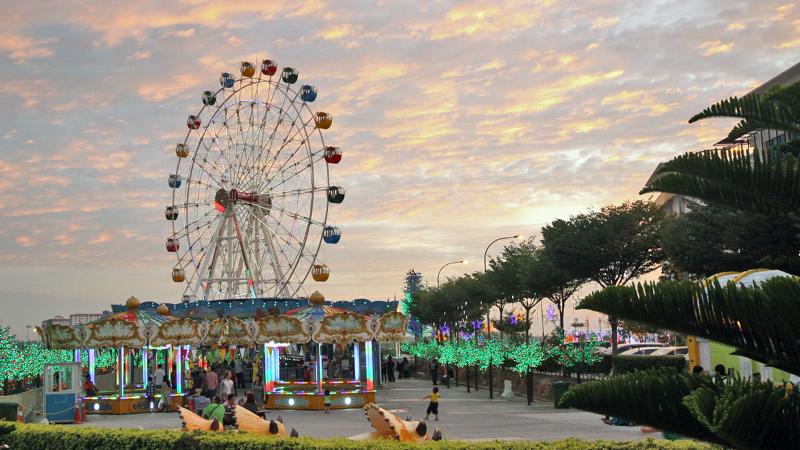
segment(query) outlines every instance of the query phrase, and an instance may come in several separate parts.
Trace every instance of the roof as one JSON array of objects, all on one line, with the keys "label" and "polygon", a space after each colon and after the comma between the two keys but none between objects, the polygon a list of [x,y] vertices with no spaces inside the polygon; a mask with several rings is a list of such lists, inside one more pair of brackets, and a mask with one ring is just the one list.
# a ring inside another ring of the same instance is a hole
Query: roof
[{"label": "roof", "polygon": [[[773,86],[787,86],[800,81],[800,63],[798,63],[784,71],[747,93],[747,95],[763,93]],[[737,139],[731,139],[726,137],[713,145],[728,145],[736,143]]]},{"label": "roof", "polygon": [[[174,317],[189,317],[197,319],[214,319],[218,317],[228,317],[251,318],[269,314],[271,309],[276,308],[283,314],[293,310],[306,307],[309,303],[307,299],[273,298],[261,298],[257,299],[238,299],[199,301],[183,303],[166,304]],[[381,314],[396,311],[399,303],[398,301],[374,301],[366,299],[356,299],[351,301],[326,301],[325,306],[366,315]],[[138,309],[154,314],[156,309],[161,303],[148,301],[142,303]],[[126,305],[111,305],[114,313],[127,311]]]}]

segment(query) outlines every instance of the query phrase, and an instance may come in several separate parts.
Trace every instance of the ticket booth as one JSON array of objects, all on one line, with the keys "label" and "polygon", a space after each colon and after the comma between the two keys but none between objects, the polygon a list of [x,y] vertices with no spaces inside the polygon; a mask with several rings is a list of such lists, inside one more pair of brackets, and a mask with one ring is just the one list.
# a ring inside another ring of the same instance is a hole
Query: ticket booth
[{"label": "ticket booth", "polygon": [[75,421],[76,409],[80,407],[82,386],[81,381],[81,363],[56,363],[46,365],[44,371],[44,409],[47,420],[52,423],[70,423]]}]

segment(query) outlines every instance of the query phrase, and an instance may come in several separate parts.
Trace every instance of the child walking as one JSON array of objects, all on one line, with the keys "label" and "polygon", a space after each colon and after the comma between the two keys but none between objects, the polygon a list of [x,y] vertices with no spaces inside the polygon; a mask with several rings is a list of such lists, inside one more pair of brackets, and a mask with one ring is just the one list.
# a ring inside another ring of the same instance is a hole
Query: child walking
[{"label": "child walking", "polygon": [[330,410],[331,402],[330,390],[325,389],[324,394],[324,398],[325,414],[328,414]]},{"label": "child walking", "polygon": [[437,422],[438,420],[438,412],[439,400],[441,396],[438,387],[433,387],[432,393],[422,399],[430,399],[426,412],[425,420],[428,420],[430,414],[433,413]]}]

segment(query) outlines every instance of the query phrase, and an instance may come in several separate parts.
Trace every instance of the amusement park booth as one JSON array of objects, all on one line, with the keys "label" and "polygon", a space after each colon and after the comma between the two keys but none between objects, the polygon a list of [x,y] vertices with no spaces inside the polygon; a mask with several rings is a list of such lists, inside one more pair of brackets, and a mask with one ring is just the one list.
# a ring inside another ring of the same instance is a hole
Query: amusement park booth
[{"label": "amusement park booth", "polygon": [[[764,381],[771,380],[776,383],[781,383],[789,381],[796,383],[800,381],[799,377],[769,366],[741,355],[737,354],[736,348],[706,339],[694,336],[688,336],[689,360],[690,370],[699,365],[705,370],[713,373],[717,365],[723,366],[727,375],[745,378],[757,377]],[[706,285],[716,282],[723,286],[728,283],[732,283],[742,287],[750,287],[759,285],[766,280],[775,277],[794,277],[794,275],[778,270],[759,268],[740,272],[724,272],[713,275],[705,280]]]},{"label": "amusement park booth", "polygon": [[46,365],[44,369],[44,388],[43,399],[45,415],[48,421],[52,423],[70,423],[74,421],[76,416],[76,409],[81,408],[81,365],[77,363],[57,363]]}]

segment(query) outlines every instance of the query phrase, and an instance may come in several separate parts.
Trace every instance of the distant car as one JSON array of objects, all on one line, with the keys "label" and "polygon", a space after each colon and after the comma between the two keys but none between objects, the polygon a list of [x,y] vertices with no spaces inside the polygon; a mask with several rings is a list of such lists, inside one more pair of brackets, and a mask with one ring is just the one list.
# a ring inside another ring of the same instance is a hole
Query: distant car
[{"label": "distant car", "polygon": [[646,347],[641,347],[631,348],[619,354],[624,356],[643,355],[649,355],[658,350],[662,349],[662,347]]},{"label": "distant car", "polygon": [[[633,348],[648,347],[663,347],[667,345],[663,343],[644,342],[640,343],[629,343],[619,344],[617,348],[617,353],[620,354],[624,352]],[[601,350],[600,351],[606,354],[611,354],[611,350],[610,346]]]},{"label": "distant car", "polygon": [[660,348],[652,353],[650,355],[657,356],[688,356],[688,347],[684,346],[674,346],[672,347],[666,347]]}]

